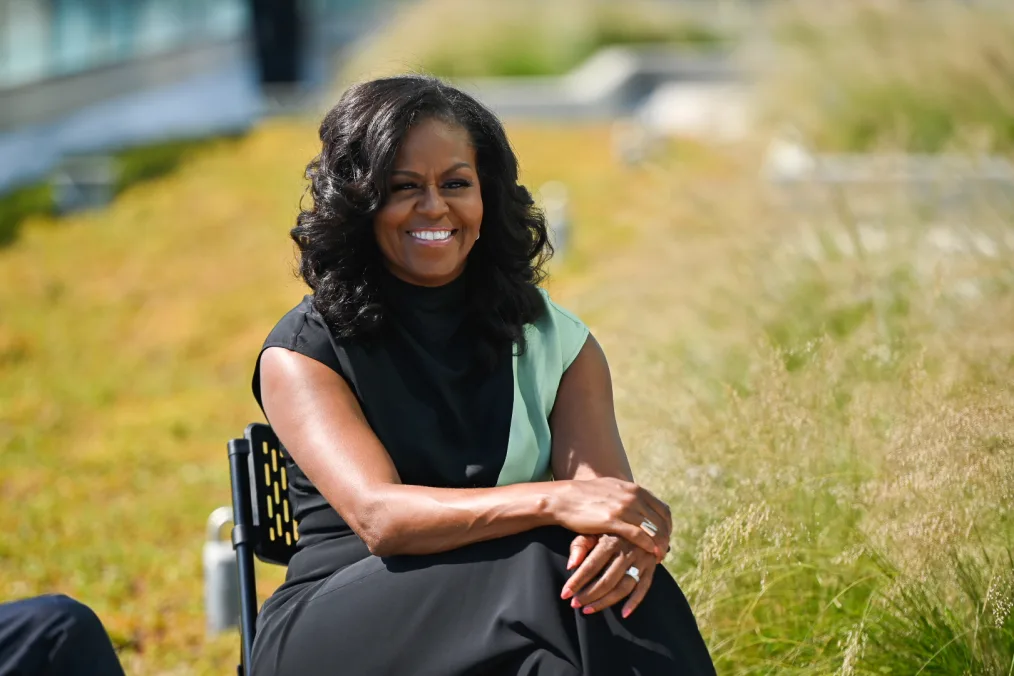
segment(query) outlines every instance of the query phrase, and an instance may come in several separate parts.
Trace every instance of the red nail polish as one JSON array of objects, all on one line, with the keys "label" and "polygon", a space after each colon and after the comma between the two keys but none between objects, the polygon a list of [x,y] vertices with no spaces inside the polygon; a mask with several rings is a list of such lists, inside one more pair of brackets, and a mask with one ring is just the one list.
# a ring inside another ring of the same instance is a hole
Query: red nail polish
[{"label": "red nail polish", "polygon": [[591,607],[586,607],[581,611],[586,615],[590,614],[594,612],[594,609]]},{"label": "red nail polish", "polygon": [[622,612],[622,616],[625,620],[631,614],[631,610],[627,608],[624,608]]}]

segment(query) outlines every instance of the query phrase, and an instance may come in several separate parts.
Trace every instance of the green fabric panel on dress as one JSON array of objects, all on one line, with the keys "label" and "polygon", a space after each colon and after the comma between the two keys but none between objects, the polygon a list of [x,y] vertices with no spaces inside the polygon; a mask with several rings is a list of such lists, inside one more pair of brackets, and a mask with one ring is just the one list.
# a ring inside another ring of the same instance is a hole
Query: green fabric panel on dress
[{"label": "green fabric panel on dress", "polygon": [[544,290],[540,290],[548,309],[536,323],[526,325],[525,333],[527,344],[525,354],[519,357],[515,355],[512,363],[514,384],[513,405],[507,453],[497,484],[502,485],[551,479],[551,434],[548,419],[553,407],[561,378],[582,348],[589,333],[587,326],[572,314],[555,304]]}]

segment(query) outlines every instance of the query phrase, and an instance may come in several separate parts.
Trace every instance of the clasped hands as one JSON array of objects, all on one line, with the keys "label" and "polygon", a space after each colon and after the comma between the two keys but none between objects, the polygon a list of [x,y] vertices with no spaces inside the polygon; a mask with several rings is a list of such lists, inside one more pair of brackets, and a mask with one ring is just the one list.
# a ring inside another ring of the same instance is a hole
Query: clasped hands
[{"label": "clasped hands", "polygon": [[[567,484],[560,521],[565,526],[578,533],[571,545],[567,569],[574,571],[564,586],[560,597],[586,614],[603,610],[626,598],[621,614],[625,619],[640,605],[651,585],[656,566],[661,563],[669,549],[672,523],[669,507],[645,489],[633,483],[617,479],[606,478],[581,481],[560,482]],[[636,567],[638,580],[627,572]]]}]

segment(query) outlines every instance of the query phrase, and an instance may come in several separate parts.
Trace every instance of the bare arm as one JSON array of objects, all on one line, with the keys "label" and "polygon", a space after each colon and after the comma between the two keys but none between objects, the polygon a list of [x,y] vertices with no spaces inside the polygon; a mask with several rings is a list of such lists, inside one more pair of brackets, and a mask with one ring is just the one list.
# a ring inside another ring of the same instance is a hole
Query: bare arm
[{"label": "bare arm", "polygon": [[633,481],[633,475],[619,433],[615,416],[611,378],[604,351],[590,333],[577,357],[563,375],[550,419],[552,438],[552,467],[554,477],[558,480],[575,479],[579,480],[607,477]]},{"label": "bare arm", "polygon": [[[633,482],[633,476],[619,433],[615,415],[610,372],[603,350],[593,336],[589,335],[578,356],[563,375],[550,421],[552,434],[552,465],[555,479],[589,481],[609,477]],[[654,572],[651,562],[660,563],[667,549],[671,530],[671,515],[667,505],[649,494],[646,502],[649,508],[641,513],[658,527],[663,544],[653,558],[620,537],[579,535],[572,542],[568,569],[577,569],[564,586],[562,598],[573,598],[572,605],[594,612],[610,606],[629,596],[623,612],[625,618],[639,605],[651,584]],[[642,576],[638,583],[624,573],[631,566],[638,568]]]},{"label": "bare arm", "polygon": [[518,533],[555,522],[550,514],[551,483],[528,483],[494,488],[462,489],[435,488],[402,484],[390,456],[368,424],[353,393],[338,374],[313,359],[282,348],[267,348],[261,358],[261,390],[265,413],[280,440],[313,484],[376,555],[421,554],[450,550],[471,543]]}]

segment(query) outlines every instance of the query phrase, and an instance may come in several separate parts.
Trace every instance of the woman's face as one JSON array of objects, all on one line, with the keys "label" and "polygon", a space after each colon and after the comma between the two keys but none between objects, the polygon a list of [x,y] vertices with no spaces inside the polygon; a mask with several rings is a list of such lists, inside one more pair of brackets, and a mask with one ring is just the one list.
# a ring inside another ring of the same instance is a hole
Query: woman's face
[{"label": "woman's face", "polygon": [[374,216],[374,233],[388,269],[403,281],[422,286],[439,286],[450,282],[462,273],[469,253],[479,235],[483,214],[483,207],[476,165],[476,154],[466,129],[434,119],[427,119],[409,130],[397,153],[389,185],[390,197]]}]

